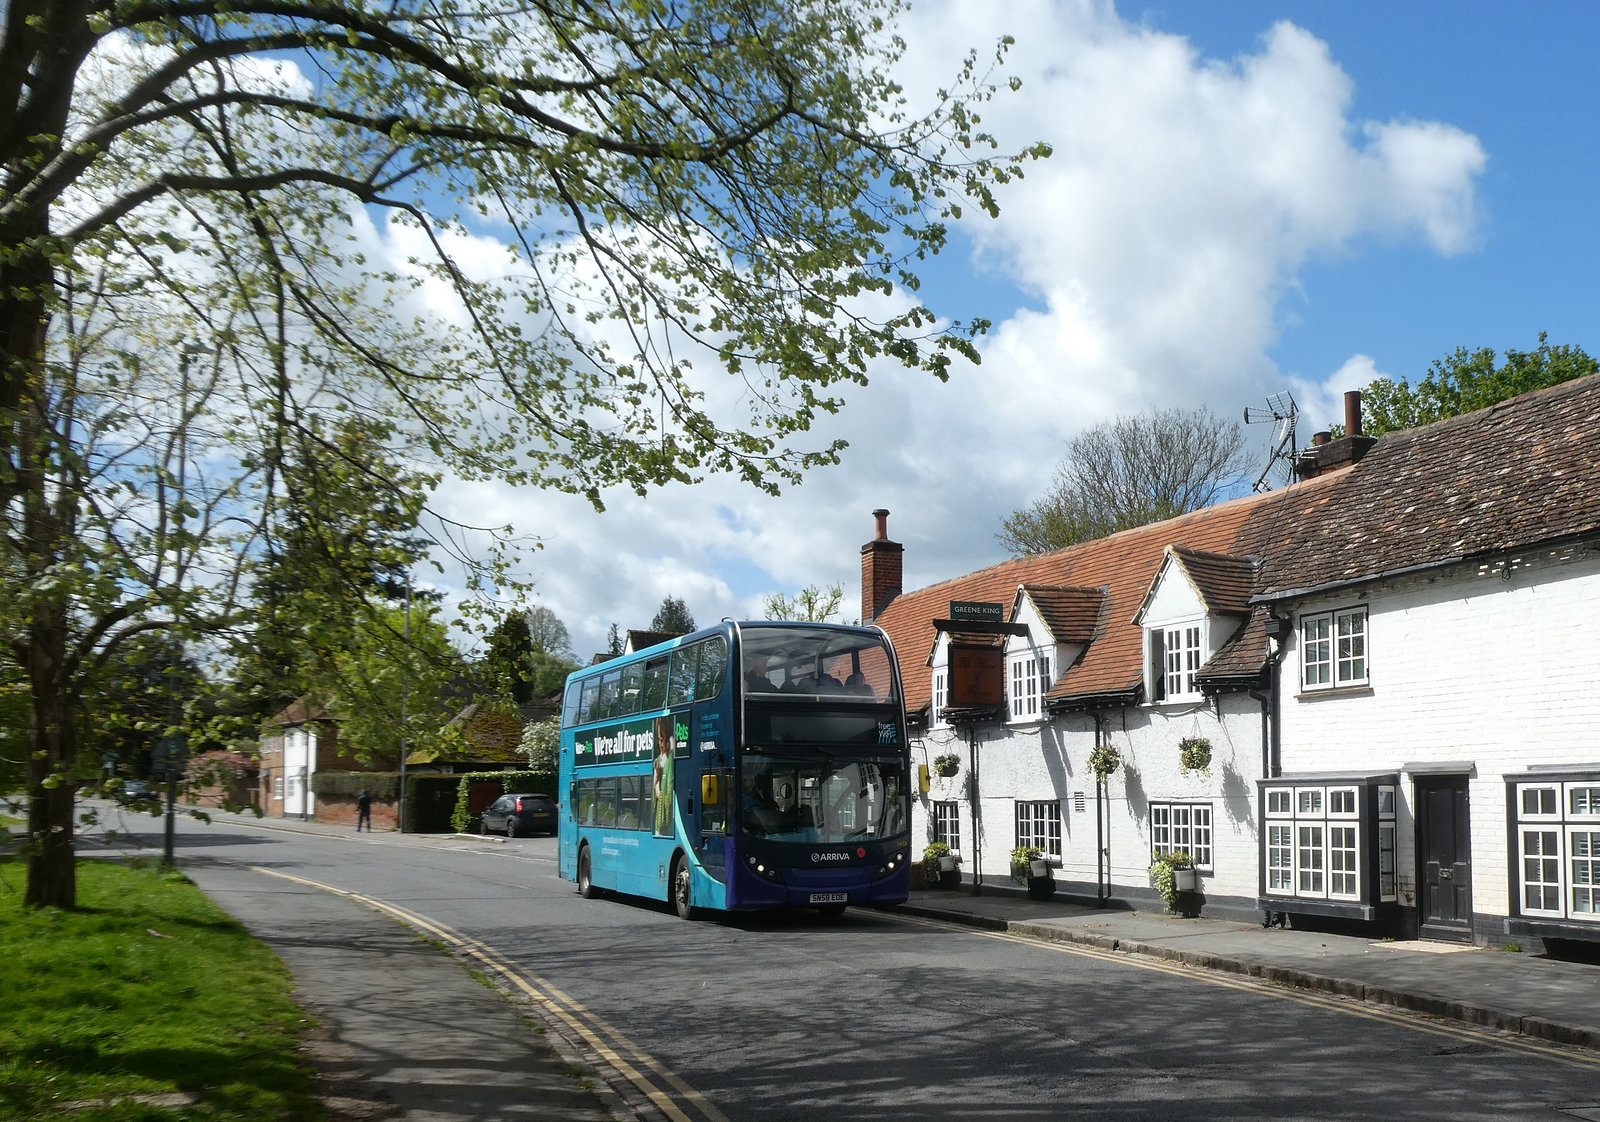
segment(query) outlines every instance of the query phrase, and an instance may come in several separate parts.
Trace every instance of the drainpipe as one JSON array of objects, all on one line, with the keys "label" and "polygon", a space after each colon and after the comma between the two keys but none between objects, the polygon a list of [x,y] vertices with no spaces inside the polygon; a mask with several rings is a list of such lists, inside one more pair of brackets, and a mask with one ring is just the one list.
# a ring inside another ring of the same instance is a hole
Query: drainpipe
[{"label": "drainpipe", "polygon": [[[1096,800],[1096,868],[1097,886],[1096,906],[1104,906],[1110,897],[1109,853],[1105,837],[1106,809],[1106,791],[1104,782],[1096,775],[1095,780]],[[1094,744],[1099,747],[1104,741],[1104,714],[1097,710],[1094,715]]]},{"label": "drainpipe", "polygon": [[968,781],[973,823],[974,873],[973,895],[980,895],[982,890],[982,827],[979,779],[979,738],[976,726],[968,726],[969,748],[969,770]]},{"label": "drainpipe", "polygon": [[1267,666],[1269,680],[1267,690],[1250,690],[1248,696],[1262,704],[1262,778],[1275,778],[1281,774],[1281,724],[1280,720],[1281,662],[1287,650],[1287,639],[1291,623],[1289,618],[1268,615],[1265,627],[1267,635],[1273,646]]}]

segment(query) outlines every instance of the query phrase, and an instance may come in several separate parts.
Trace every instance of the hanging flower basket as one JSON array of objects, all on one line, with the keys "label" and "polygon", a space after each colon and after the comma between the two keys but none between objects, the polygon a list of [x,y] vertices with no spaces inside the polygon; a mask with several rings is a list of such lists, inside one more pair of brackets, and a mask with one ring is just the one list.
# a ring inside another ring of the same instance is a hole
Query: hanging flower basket
[{"label": "hanging flower basket", "polygon": [[959,757],[954,754],[944,754],[935,758],[933,762],[933,770],[940,776],[944,778],[950,778],[958,774],[960,763]]},{"label": "hanging flower basket", "polygon": [[1212,755],[1212,746],[1209,739],[1202,737],[1185,737],[1179,741],[1178,749],[1181,769],[1186,775],[1193,771],[1209,778]]},{"label": "hanging flower basket", "polygon": [[1105,782],[1106,778],[1117,770],[1120,764],[1120,757],[1116,749],[1110,745],[1098,745],[1089,753],[1088,766],[1095,776],[1097,782]]}]

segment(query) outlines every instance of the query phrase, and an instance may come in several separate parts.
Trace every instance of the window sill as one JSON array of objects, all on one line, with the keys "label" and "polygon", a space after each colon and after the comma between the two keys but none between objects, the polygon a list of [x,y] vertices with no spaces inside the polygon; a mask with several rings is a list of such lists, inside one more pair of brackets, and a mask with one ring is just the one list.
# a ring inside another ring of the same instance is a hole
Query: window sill
[{"label": "window sill", "polygon": [[1310,690],[1303,690],[1295,695],[1297,701],[1311,701],[1334,697],[1347,697],[1370,696],[1374,694],[1373,688],[1369,685],[1360,685],[1332,688],[1322,688]]}]

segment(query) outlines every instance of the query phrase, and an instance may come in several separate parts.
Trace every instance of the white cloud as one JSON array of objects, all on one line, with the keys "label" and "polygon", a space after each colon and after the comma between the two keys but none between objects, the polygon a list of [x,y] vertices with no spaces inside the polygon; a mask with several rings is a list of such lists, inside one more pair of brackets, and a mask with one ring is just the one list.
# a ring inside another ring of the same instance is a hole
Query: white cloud
[{"label": "white cloud", "polygon": [[1056,153],[1003,191],[1001,219],[964,221],[978,260],[940,265],[998,272],[1035,297],[1035,307],[1002,318],[984,344],[984,365],[956,371],[948,385],[898,370],[885,370],[818,434],[852,441],[844,463],[775,500],[720,479],[649,496],[607,495],[608,513],[598,516],[570,495],[503,493],[484,485],[450,491],[465,508],[493,510],[546,542],[531,564],[540,599],[566,620],[580,654],[599,647],[609,622],[644,627],[665,594],[683,596],[700,622],[757,612],[761,593],[840,581],[852,615],[857,609],[859,546],[871,536],[873,507],[891,509],[890,535],[906,544],[906,585],[913,588],[1000,559],[993,536],[1003,515],[1031,501],[1045,485],[1066,438],[1086,425],[1160,404],[1207,405],[1226,418],[1290,383],[1305,413],[1341,417],[1337,391],[1371,380],[1373,362],[1359,354],[1325,379],[1312,372],[1291,383],[1270,360],[1283,297],[1308,261],[1346,257],[1374,242],[1408,243],[1427,253],[1456,254],[1474,246],[1479,220],[1475,188],[1487,159],[1478,139],[1442,121],[1352,120],[1353,83],[1321,40],[1286,21],[1265,29],[1254,51],[1230,60],[1204,58],[1187,40],[1121,19],[1106,3],[971,2],[916,5],[901,30],[912,47],[905,79],[914,103],[947,80],[968,45],[985,51],[1002,32],[1017,37],[1001,76],[1019,75],[1024,88],[985,107],[984,121],[1009,147],[1044,138]]}]

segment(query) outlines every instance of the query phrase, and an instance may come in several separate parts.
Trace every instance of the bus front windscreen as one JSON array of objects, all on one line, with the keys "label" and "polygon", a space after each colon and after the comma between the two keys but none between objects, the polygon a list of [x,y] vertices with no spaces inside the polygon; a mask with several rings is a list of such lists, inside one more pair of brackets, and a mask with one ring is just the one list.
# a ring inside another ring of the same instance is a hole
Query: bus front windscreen
[{"label": "bus front windscreen", "polygon": [[909,816],[903,761],[809,756],[805,758],[750,757],[742,760],[742,831],[748,836],[806,844],[838,844],[866,839],[889,840],[907,833]]}]

